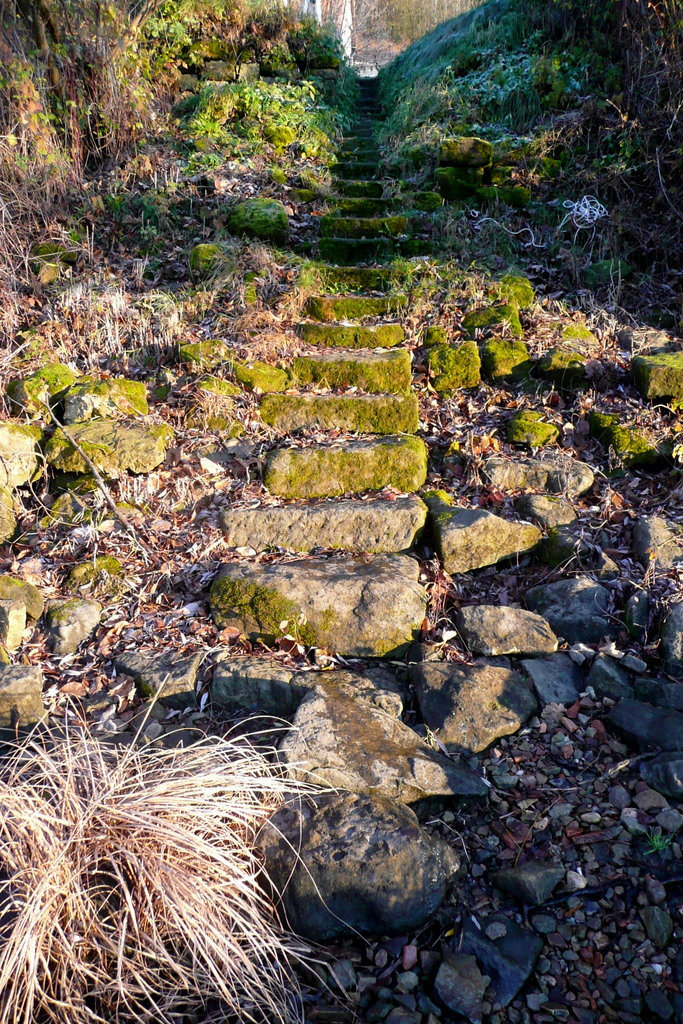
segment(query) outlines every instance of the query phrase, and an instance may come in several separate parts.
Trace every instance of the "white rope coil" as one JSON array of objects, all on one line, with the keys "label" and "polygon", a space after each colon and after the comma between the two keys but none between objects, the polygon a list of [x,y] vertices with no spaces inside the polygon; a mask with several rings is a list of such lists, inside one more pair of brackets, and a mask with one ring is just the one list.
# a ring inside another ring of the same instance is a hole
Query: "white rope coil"
[{"label": "white rope coil", "polygon": [[587,195],[576,201],[568,200],[564,201],[562,205],[568,212],[559,226],[560,230],[569,220],[577,230],[592,227],[601,219],[608,216],[608,210],[593,196]]}]

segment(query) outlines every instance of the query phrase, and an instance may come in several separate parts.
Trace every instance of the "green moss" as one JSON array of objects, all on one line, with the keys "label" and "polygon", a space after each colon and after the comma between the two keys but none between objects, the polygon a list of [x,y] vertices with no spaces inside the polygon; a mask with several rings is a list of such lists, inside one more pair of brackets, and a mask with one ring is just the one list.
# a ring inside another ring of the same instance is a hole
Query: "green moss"
[{"label": "green moss", "polygon": [[74,566],[67,577],[67,586],[71,589],[77,589],[95,584],[106,583],[108,578],[121,576],[123,572],[123,565],[115,556],[99,556],[94,559]]},{"label": "green moss", "polygon": [[585,358],[584,354],[560,347],[555,347],[543,355],[538,364],[538,372],[543,379],[551,381],[557,388],[573,389],[582,385],[586,379]]},{"label": "green moss", "polygon": [[480,381],[480,372],[481,366],[478,348],[474,342],[466,342],[454,348],[448,345],[438,345],[431,348],[427,358],[432,387],[440,394],[449,395],[458,389],[475,387]]},{"label": "green moss", "polygon": [[238,203],[230,212],[229,219],[229,229],[238,234],[243,234],[264,240],[279,242],[285,241],[289,230],[289,221],[284,205],[279,201],[262,197],[258,197]]},{"label": "green moss", "polygon": [[425,329],[422,341],[423,346],[429,348],[439,345],[447,345],[448,341],[448,332],[443,326],[435,325]]},{"label": "green moss", "polygon": [[520,309],[530,308],[535,302],[535,292],[528,278],[520,272],[514,271],[508,271],[495,286],[495,290],[500,301]]},{"label": "green moss", "polygon": [[622,259],[606,259],[592,264],[584,269],[583,276],[585,283],[592,288],[609,285],[612,281],[625,280],[632,276],[634,270]]},{"label": "green moss", "polygon": [[199,380],[197,386],[200,390],[223,397],[234,397],[242,394],[241,388],[229,381],[210,375],[208,375]]},{"label": "green moss", "polygon": [[210,602],[213,620],[217,628],[221,629],[232,624],[237,620],[244,623],[249,634],[261,637],[271,643],[284,634],[293,635],[307,645],[315,646],[316,634],[310,624],[300,621],[300,612],[295,602],[283,595],[275,588],[256,584],[246,580],[219,578],[212,585],[210,591]]},{"label": "green moss", "polygon": [[205,278],[210,276],[217,271],[224,257],[224,251],[220,245],[209,243],[200,243],[191,250],[189,257],[189,268],[191,273],[196,277],[201,278]]},{"label": "green moss", "polygon": [[413,435],[379,440],[349,443],[342,447],[331,446],[303,449],[282,449],[269,453],[263,480],[269,491],[284,498],[300,498],[331,497],[349,493],[361,493],[365,491],[377,491],[389,486],[404,492],[414,492],[425,483],[427,471],[427,450],[423,441]]},{"label": "green moss", "polygon": [[465,176],[460,168],[448,167],[439,167],[435,173],[435,181],[440,193],[448,201],[459,201],[466,200],[475,195],[478,187],[477,183],[470,180]]},{"label": "green moss", "polygon": [[387,291],[395,282],[395,274],[392,268],[354,267],[341,267],[319,264],[314,269],[316,282],[328,291],[342,292],[357,291]]},{"label": "green moss", "polygon": [[263,132],[264,138],[277,150],[281,152],[290,146],[296,141],[297,137],[296,131],[291,126],[272,123],[264,125]]},{"label": "green moss", "polygon": [[366,217],[341,217],[326,215],[320,218],[321,235],[325,238],[343,239],[348,238],[356,239],[365,238],[394,238],[408,234],[409,224],[408,218],[404,216]]},{"label": "green moss", "polygon": [[683,400],[683,351],[679,351],[667,352],[648,355],[637,355],[633,357],[631,367],[636,385],[642,396],[649,400],[668,399]]},{"label": "green moss", "polygon": [[534,448],[538,448],[556,441],[559,435],[559,430],[555,426],[544,421],[540,413],[529,410],[519,410],[508,424],[507,441],[513,444],[519,444]]},{"label": "green moss", "polygon": [[235,363],[234,370],[237,381],[251,389],[266,393],[284,391],[290,385],[290,378],[286,371],[267,363],[258,361],[249,364],[243,363]]},{"label": "green moss", "polygon": [[522,381],[528,378],[533,368],[533,363],[530,357],[528,346],[522,340],[515,338],[492,338],[485,343],[481,350],[482,369],[485,377],[490,380],[498,383]]},{"label": "green moss", "polygon": [[486,205],[501,202],[516,209],[522,209],[527,207],[531,201],[531,191],[527,187],[519,185],[502,186],[491,185],[489,186],[482,186],[476,189],[476,195],[480,204]]},{"label": "green moss", "polygon": [[[137,473],[149,472],[163,461],[167,445],[173,438],[173,432],[167,424],[141,426],[134,422],[125,425],[118,421],[103,419],[97,419],[69,425],[69,432],[102,475],[111,478],[117,478],[127,470]],[[45,455],[49,464],[62,472],[71,473],[87,473],[88,466],[60,427],[45,445]]]},{"label": "green moss", "polygon": [[260,411],[264,422],[273,427],[286,432],[306,428],[378,434],[415,433],[419,426],[419,413],[416,395],[393,396],[380,394],[364,396],[306,395],[267,395],[261,400]]},{"label": "green moss", "polygon": [[546,536],[539,546],[538,551],[538,556],[543,563],[554,568],[561,565],[567,567],[580,558],[582,546],[580,537],[572,526],[551,527]]},{"label": "green moss", "polygon": [[408,299],[403,295],[395,295],[374,297],[370,296],[351,295],[342,297],[332,296],[314,296],[309,299],[306,305],[306,314],[312,318],[320,321],[331,322],[342,320],[359,320],[365,318],[383,316],[396,312],[406,305]]},{"label": "green moss", "polygon": [[442,505],[451,506],[455,506],[455,498],[443,489],[433,489],[421,493],[420,496],[425,503],[427,504],[431,511],[437,512]]},{"label": "green moss", "polygon": [[558,325],[563,342],[578,342],[597,343],[598,338],[584,325],[576,323],[569,323],[571,324]]},{"label": "green moss", "polygon": [[445,140],[441,143],[439,151],[439,165],[444,166],[477,168],[490,166],[492,162],[494,153],[493,146],[490,142],[476,137],[459,137]]},{"label": "green moss", "polygon": [[68,525],[85,521],[92,521],[93,517],[92,511],[75,493],[65,492],[56,499],[45,515],[39,521],[40,528],[47,529],[57,526]]},{"label": "green moss", "polygon": [[317,193],[310,189],[298,188],[292,188],[289,195],[293,202],[305,204],[314,202],[318,198]]},{"label": "green moss", "polygon": [[299,331],[302,339],[309,344],[356,349],[367,348],[390,348],[400,344],[405,340],[405,330],[399,325],[387,324],[365,327],[354,325],[324,324],[300,324]]},{"label": "green moss", "polygon": [[72,419],[82,420],[86,418],[86,414],[107,416],[116,410],[126,415],[147,415],[149,411],[145,383],[119,378],[99,381],[92,378],[82,378],[66,390],[63,400],[79,412]]},{"label": "green moss", "polygon": [[223,341],[213,339],[180,345],[179,352],[181,361],[195,368],[207,369],[215,367],[229,361],[231,357],[230,351]]},{"label": "green moss", "polygon": [[322,237],[319,243],[319,253],[321,258],[335,263],[353,265],[360,261],[387,259],[396,251],[392,240],[384,238],[352,238]]},{"label": "green moss", "polygon": [[36,622],[42,616],[44,609],[44,599],[40,590],[32,584],[8,575],[0,575],[0,600],[17,600],[25,605],[27,616]]},{"label": "green moss", "polygon": [[294,376],[302,384],[321,383],[331,388],[357,387],[366,392],[373,393],[409,393],[411,384],[411,361],[409,352],[404,350],[389,353],[381,358],[339,358],[304,356],[296,358],[293,363]]},{"label": "green moss", "polygon": [[513,337],[520,338],[524,336],[517,308],[509,304],[501,305],[494,305],[470,312],[464,318],[462,324],[463,329],[470,337],[474,337],[478,330],[487,330],[507,326]]},{"label": "green moss", "polygon": [[350,197],[369,197],[380,198],[383,193],[383,187],[380,182],[370,181],[348,181],[338,181],[335,186],[337,192],[342,195]]},{"label": "green moss", "polygon": [[432,191],[422,191],[416,193],[413,198],[413,204],[417,210],[430,213],[434,212],[443,206],[443,198],[439,193]]},{"label": "green moss", "polygon": [[7,387],[7,393],[13,404],[17,409],[29,415],[41,414],[49,403],[53,404],[51,400],[57,399],[65,389],[76,381],[77,375],[69,367],[59,363],[52,363],[43,367],[24,378],[12,381]]},{"label": "green moss", "polygon": [[388,200],[380,198],[347,198],[339,200],[335,203],[335,210],[329,215],[337,218],[346,216],[366,218],[371,218],[380,216],[384,214],[389,204]]},{"label": "green moss", "polygon": [[633,428],[620,425],[617,415],[604,414],[594,410],[590,413],[589,420],[590,435],[598,440],[607,448],[611,448],[628,469],[655,469],[664,463],[664,454],[644,435]]}]

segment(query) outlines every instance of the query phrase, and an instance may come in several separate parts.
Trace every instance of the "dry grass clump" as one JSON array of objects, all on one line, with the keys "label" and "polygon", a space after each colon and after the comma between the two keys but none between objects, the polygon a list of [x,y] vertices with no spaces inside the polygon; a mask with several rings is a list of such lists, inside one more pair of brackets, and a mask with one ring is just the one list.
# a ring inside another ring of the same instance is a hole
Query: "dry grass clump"
[{"label": "dry grass clump", "polygon": [[231,739],[205,740],[185,749],[112,748],[84,731],[74,735],[39,742],[30,740],[13,752],[0,775],[0,1020],[4,1024],[148,1022],[171,1024],[234,1016],[241,1021],[297,1021],[301,1019],[292,964],[306,953],[303,947],[279,928],[273,905],[257,882],[261,865],[254,848],[255,836],[267,817],[296,786],[274,770],[265,751]]}]

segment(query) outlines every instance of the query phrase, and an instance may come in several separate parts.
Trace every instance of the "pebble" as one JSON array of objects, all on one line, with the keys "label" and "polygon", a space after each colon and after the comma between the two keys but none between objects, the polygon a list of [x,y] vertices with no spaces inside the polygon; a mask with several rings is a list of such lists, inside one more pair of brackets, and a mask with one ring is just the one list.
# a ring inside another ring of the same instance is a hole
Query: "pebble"
[{"label": "pebble", "polygon": [[507,933],[507,929],[503,923],[494,921],[487,926],[485,933],[490,940],[494,941],[497,939],[505,937]]},{"label": "pebble", "polygon": [[566,884],[571,890],[578,891],[585,889],[588,884],[588,882],[584,875],[577,871],[569,870],[566,875]]},{"label": "pebble", "polygon": [[583,823],[595,825],[600,824],[602,819],[600,814],[594,811],[581,814],[580,819]]},{"label": "pebble", "polygon": [[647,812],[668,807],[668,802],[664,796],[654,790],[647,788],[635,794],[632,802],[640,809]]},{"label": "pebble", "polygon": [[418,975],[412,971],[405,971],[397,975],[397,986],[400,991],[405,993],[414,991],[419,983]]},{"label": "pebble", "polygon": [[655,819],[657,825],[664,831],[673,834],[677,833],[683,825],[683,814],[674,808],[668,807],[660,812]]},{"label": "pebble", "polygon": [[611,805],[617,809],[622,809],[631,804],[631,797],[627,789],[621,785],[615,785],[608,790],[608,799]]},{"label": "pebble", "polygon": [[592,659],[595,655],[595,651],[587,645],[582,643],[576,643],[570,647],[568,653],[572,661],[579,665],[584,664],[588,659]]}]

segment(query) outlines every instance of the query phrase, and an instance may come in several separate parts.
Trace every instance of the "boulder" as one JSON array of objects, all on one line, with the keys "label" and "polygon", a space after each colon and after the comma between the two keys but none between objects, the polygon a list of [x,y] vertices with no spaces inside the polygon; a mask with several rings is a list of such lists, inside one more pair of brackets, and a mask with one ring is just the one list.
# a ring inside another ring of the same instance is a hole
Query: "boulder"
[{"label": "boulder", "polygon": [[536,861],[529,861],[523,864],[494,872],[491,877],[492,883],[498,888],[514,896],[521,901],[537,906],[545,902],[550,896],[557,885],[564,876],[564,867],[555,863]]},{"label": "boulder", "polygon": [[104,380],[98,380],[91,378],[82,378],[67,388],[63,395],[64,415],[63,422],[67,424],[79,423],[95,418],[105,418],[118,415],[129,416],[147,415],[149,411],[144,383],[130,380],[124,378]]},{"label": "boulder", "polygon": [[508,426],[507,439],[510,444],[524,445],[530,448],[539,448],[557,441],[560,432],[556,426],[545,421],[541,413],[526,409],[521,409],[514,415]]},{"label": "boulder", "polygon": [[437,550],[446,571],[451,574],[467,572],[471,570],[488,566],[523,554],[533,549],[541,539],[541,531],[532,524],[523,522],[510,522],[483,509],[454,507],[437,498],[428,500]]},{"label": "boulder", "polygon": [[43,434],[36,426],[7,422],[0,422],[0,486],[9,490],[21,486],[31,480],[38,471],[38,444]]},{"label": "boulder", "polygon": [[567,654],[556,653],[546,658],[534,658],[524,659],[521,663],[523,670],[531,679],[537,696],[542,705],[553,703],[569,706],[577,700],[583,688],[581,670]]},{"label": "boulder", "polygon": [[568,498],[575,498],[587,492],[594,484],[594,475],[592,469],[586,464],[565,456],[558,456],[539,458],[530,457],[510,459],[494,456],[487,460],[483,468],[484,479],[490,484],[502,490],[513,490],[534,489],[563,494]]},{"label": "boulder", "polygon": [[226,542],[230,547],[249,548],[260,551],[275,547],[296,551],[309,551],[317,548],[379,553],[408,551],[423,533],[428,507],[415,495],[404,495],[392,501],[381,498],[366,501],[329,499],[316,504],[259,507],[250,509],[228,508],[221,513],[220,520]]},{"label": "boulder", "polygon": [[633,699],[625,698],[613,707],[607,717],[607,722],[622,736],[642,750],[667,751],[683,752],[683,713],[672,711],[668,709],[663,710]]},{"label": "boulder", "polygon": [[442,141],[439,151],[439,165],[444,166],[450,166],[472,168],[489,167],[493,159],[493,146],[491,142],[475,137],[457,137]]},{"label": "boulder", "polygon": [[15,506],[11,491],[4,486],[0,486],[0,545],[12,539],[16,531],[17,525],[17,519],[15,511]]},{"label": "boulder", "polygon": [[481,352],[482,370],[485,378],[496,383],[507,383],[525,380],[530,377],[533,366],[528,346],[520,338],[507,338],[495,337],[488,340],[482,347]]},{"label": "boulder", "polygon": [[660,652],[663,660],[669,672],[683,679],[683,602],[671,606],[664,618],[661,625],[660,632],[661,639]]},{"label": "boulder", "polygon": [[46,617],[51,646],[55,655],[60,656],[71,654],[92,634],[99,624],[102,610],[102,605],[95,601],[77,598],[55,601],[49,606]]},{"label": "boulder", "polygon": [[361,689],[356,680],[336,680],[337,673],[326,673],[298,707],[292,726],[280,745],[280,756],[296,777],[337,789],[389,798],[408,803],[430,796],[485,796],[488,788],[481,778],[432,748],[396,716],[397,696],[380,691],[370,684]]},{"label": "boulder", "polygon": [[537,365],[537,372],[541,378],[550,382],[558,389],[571,391],[579,388],[584,384],[587,375],[585,366],[586,358],[582,353],[560,346],[551,349],[542,356]]},{"label": "boulder", "polygon": [[515,733],[537,709],[536,699],[518,673],[509,668],[482,661],[470,666],[453,663],[426,662],[412,666],[411,671],[421,712],[426,725],[445,745],[471,752],[482,751],[498,738]]},{"label": "boulder", "polygon": [[424,832],[412,810],[393,801],[354,793],[325,793],[303,801],[293,800],[276,812],[260,834],[259,843],[265,854],[265,869],[277,893],[283,892],[282,905],[286,922],[297,933],[314,942],[326,942],[344,935],[397,935],[410,933],[432,918],[440,906],[459,867],[459,858],[450,846]]},{"label": "boulder", "polygon": [[615,634],[618,626],[608,612],[610,601],[610,593],[605,587],[586,577],[577,577],[530,588],[524,597],[529,608],[546,618],[555,633],[571,643],[595,641]]},{"label": "boulder", "polygon": [[623,697],[633,697],[634,689],[629,675],[619,664],[615,659],[601,653],[599,653],[594,660],[586,681],[586,686],[592,687],[597,697],[608,697],[613,700],[617,700]]},{"label": "boulder", "polygon": [[633,530],[633,549],[639,560],[646,567],[655,560],[657,568],[666,570],[674,567],[677,563],[683,565],[683,532],[677,524],[669,523],[664,517],[656,516],[642,516],[636,523]]},{"label": "boulder", "polygon": [[32,417],[41,417],[45,412],[46,406],[54,404],[54,400],[60,397],[64,390],[76,381],[78,375],[67,366],[59,363],[50,363],[23,378],[14,380],[7,386],[7,393],[14,408],[20,413]]},{"label": "boulder", "polygon": [[230,230],[237,234],[243,234],[256,238],[268,241],[282,242],[286,239],[289,228],[289,220],[285,207],[280,201],[263,197],[256,197],[239,203],[231,209],[228,220]]},{"label": "boulder", "polygon": [[16,650],[21,644],[26,626],[26,606],[18,599],[0,599],[0,650],[3,646],[8,651]]},{"label": "boulder", "polygon": [[0,575],[0,599],[18,600],[25,605],[28,618],[35,621],[42,616],[44,609],[44,599],[40,590],[32,584],[8,575]]},{"label": "boulder", "polygon": [[124,673],[134,678],[141,696],[148,698],[157,696],[159,704],[164,708],[181,710],[196,706],[196,694],[195,690],[198,671],[204,657],[202,653],[180,656],[174,653],[163,654],[153,651],[126,651],[115,657],[114,664],[117,672]]},{"label": "boulder", "polygon": [[[135,473],[148,473],[164,461],[167,446],[173,437],[173,432],[166,424],[150,425],[106,419],[96,419],[72,424],[68,427],[68,433],[84,452],[103,476],[115,480],[127,471]],[[61,472],[80,473],[89,473],[89,467],[67,436],[66,432],[59,427],[46,445],[46,457],[49,464]]]},{"label": "boulder", "polygon": [[666,351],[644,355],[637,355],[633,357],[631,366],[636,386],[644,398],[654,401],[671,399],[678,400],[683,399],[683,348],[675,351]]},{"label": "boulder", "polygon": [[463,318],[462,327],[466,336],[473,338],[481,331],[489,331],[494,330],[503,331],[520,340],[523,336],[523,329],[520,321],[518,309],[515,305],[507,304],[501,304],[481,308],[470,312]]},{"label": "boulder", "polygon": [[519,515],[526,519],[537,523],[544,529],[548,530],[559,527],[569,525],[576,521],[577,516],[571,504],[561,498],[534,494],[527,494],[519,497],[515,502],[515,508]]},{"label": "boulder", "polygon": [[380,555],[371,560],[354,558],[319,559],[313,558],[285,563],[258,564],[236,563],[225,565],[212,586],[210,598],[213,617],[218,628],[237,627],[248,635],[270,641],[287,634],[297,637],[306,644],[325,647],[347,656],[362,657],[393,655],[404,650],[415,639],[425,615],[426,594],[419,582],[419,564],[411,558],[403,555]]},{"label": "boulder", "polygon": [[[477,924],[469,918],[465,920],[460,945],[460,952],[475,956],[485,974],[491,978],[492,998],[504,1008],[512,1001],[529,977],[543,948],[543,940],[519,926],[516,922],[500,915],[484,919],[478,918]],[[489,938],[488,932],[499,936],[494,939]]]},{"label": "boulder", "polygon": [[683,801],[683,751],[660,754],[653,759],[642,762],[640,766],[640,775],[649,786],[665,796],[673,798],[679,801]]},{"label": "boulder", "polygon": [[557,650],[558,640],[545,619],[535,613],[507,606],[480,605],[461,608],[457,613],[456,625],[468,649],[474,653],[489,656],[526,654],[531,655],[551,654]]},{"label": "boulder", "polygon": [[475,342],[467,341],[458,346],[442,345],[437,344],[430,348],[427,359],[431,385],[437,393],[447,397],[459,389],[476,387],[480,381],[480,358],[478,348]]},{"label": "boulder", "polygon": [[14,665],[0,665],[0,728],[10,730],[34,725],[44,719],[46,715],[42,701],[43,678],[41,670],[37,666]]}]

